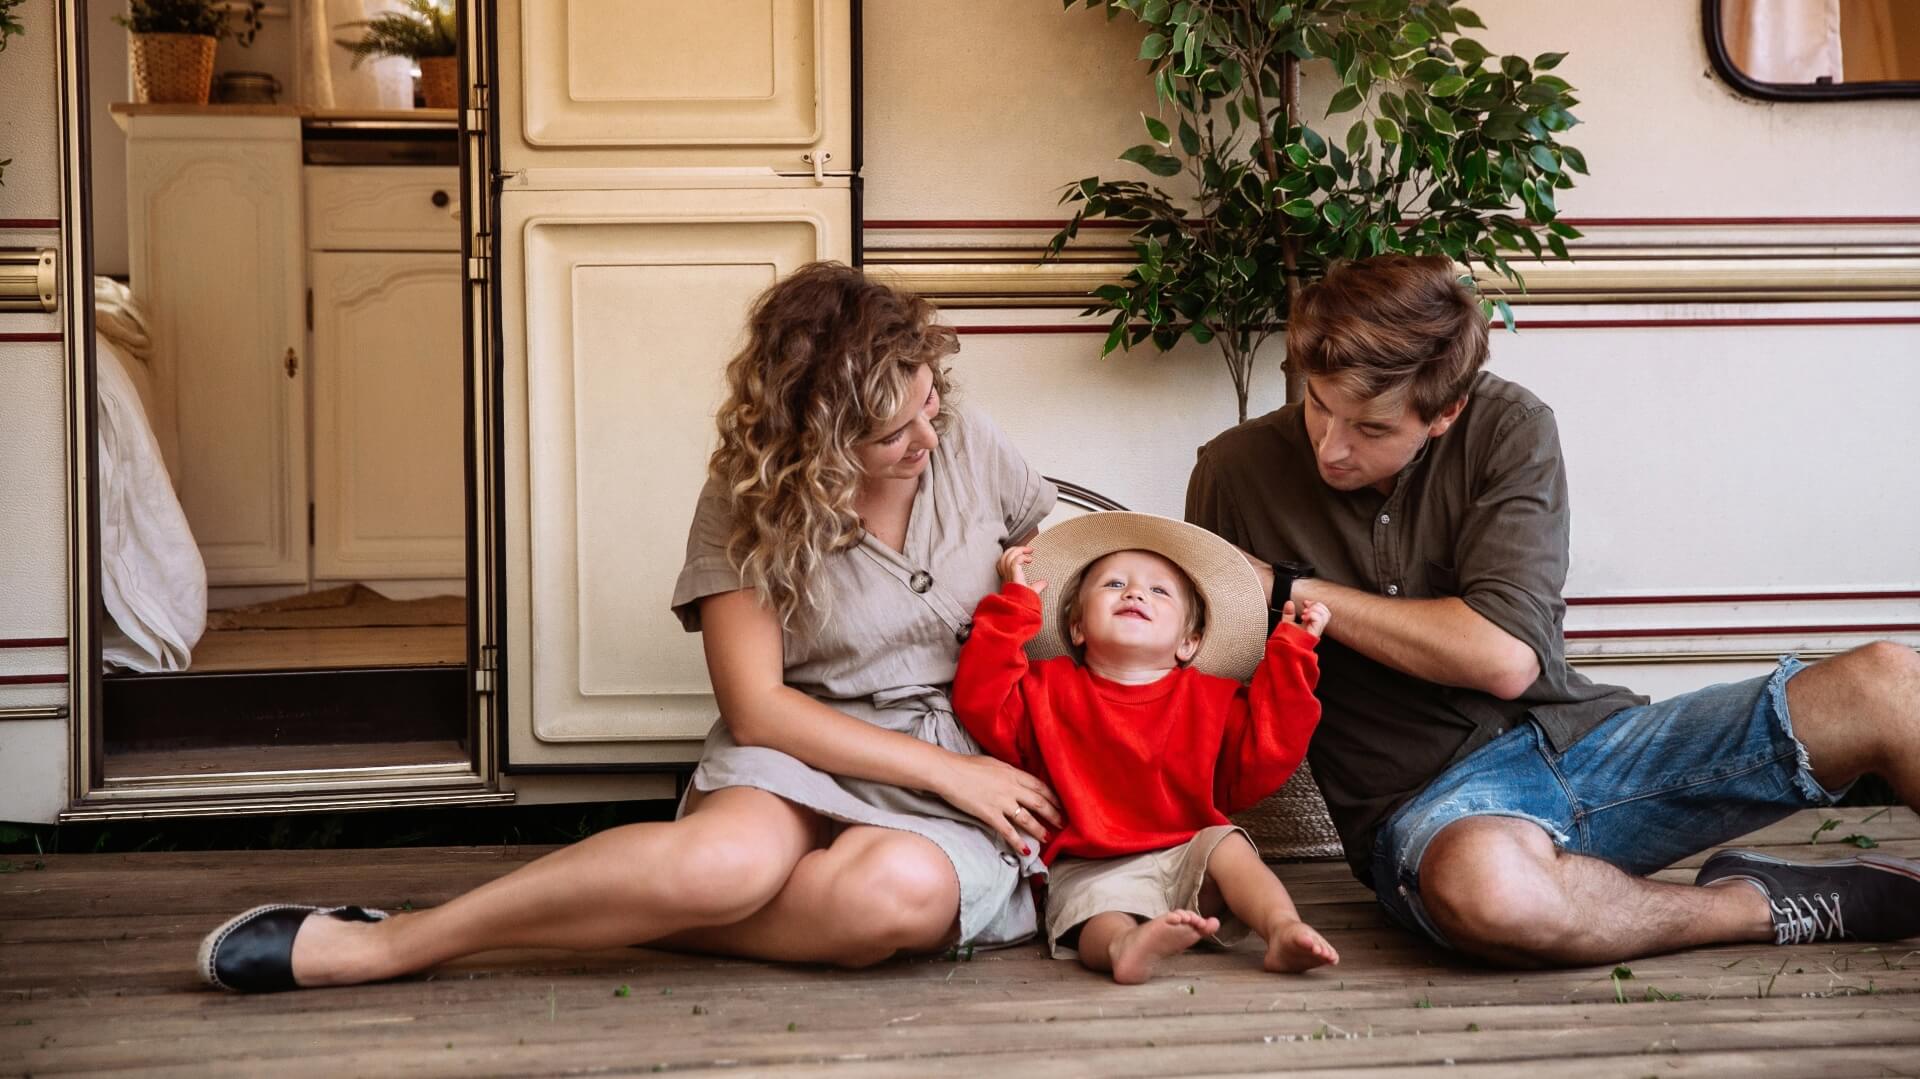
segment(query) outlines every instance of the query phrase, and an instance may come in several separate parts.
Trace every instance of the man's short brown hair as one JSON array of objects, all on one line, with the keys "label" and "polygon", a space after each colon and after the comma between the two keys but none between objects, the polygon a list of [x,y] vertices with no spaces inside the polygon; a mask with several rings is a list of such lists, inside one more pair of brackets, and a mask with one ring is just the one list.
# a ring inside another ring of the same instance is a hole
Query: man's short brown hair
[{"label": "man's short brown hair", "polygon": [[1287,363],[1307,376],[1336,379],[1351,396],[1366,401],[1402,394],[1423,422],[1431,422],[1462,396],[1484,363],[1488,352],[1488,324],[1472,291],[1461,281],[1461,271],[1445,256],[1384,255],[1337,264],[1323,280],[1305,288],[1293,306],[1286,328]]}]

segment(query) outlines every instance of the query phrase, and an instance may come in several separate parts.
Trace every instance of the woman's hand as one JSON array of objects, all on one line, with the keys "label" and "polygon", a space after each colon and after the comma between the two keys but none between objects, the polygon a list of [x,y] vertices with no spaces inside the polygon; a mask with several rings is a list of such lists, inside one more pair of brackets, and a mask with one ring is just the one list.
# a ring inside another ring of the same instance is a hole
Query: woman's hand
[{"label": "woman's hand", "polygon": [[980,820],[1014,849],[1024,854],[1032,853],[1021,831],[1043,840],[1062,827],[1063,819],[1054,793],[1043,781],[1016,767],[986,755],[952,754],[934,792],[958,809]]},{"label": "woman's hand", "polygon": [[1047,584],[1045,580],[1029,583],[1026,578],[1025,569],[1033,560],[1033,553],[1029,546],[1020,545],[1005,549],[997,562],[997,569],[1002,583],[1016,583],[1030,588],[1037,594],[1044,590]]}]

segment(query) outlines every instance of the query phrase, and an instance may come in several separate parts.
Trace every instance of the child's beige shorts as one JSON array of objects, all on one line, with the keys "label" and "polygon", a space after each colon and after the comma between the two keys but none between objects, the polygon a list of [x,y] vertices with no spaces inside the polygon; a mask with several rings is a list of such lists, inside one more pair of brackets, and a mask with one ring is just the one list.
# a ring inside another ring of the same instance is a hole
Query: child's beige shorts
[{"label": "child's beige shorts", "polygon": [[[1087,920],[1106,911],[1120,911],[1148,920],[1177,909],[1198,911],[1208,863],[1217,845],[1232,834],[1247,835],[1241,828],[1227,825],[1205,828],[1182,846],[1107,859],[1060,858],[1049,867],[1046,926],[1051,953],[1055,958],[1076,958],[1076,950],[1062,941]],[[1246,937],[1250,929],[1228,910],[1219,911],[1220,929],[1206,942],[1228,948]]]}]

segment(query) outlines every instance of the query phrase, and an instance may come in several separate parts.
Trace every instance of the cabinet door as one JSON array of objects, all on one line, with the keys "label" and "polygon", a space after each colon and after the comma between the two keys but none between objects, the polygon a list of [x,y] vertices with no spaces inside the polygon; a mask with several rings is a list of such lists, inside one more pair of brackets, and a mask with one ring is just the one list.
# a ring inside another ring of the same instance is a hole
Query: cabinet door
[{"label": "cabinet door", "polygon": [[853,163],[853,0],[504,0],[499,6],[500,117],[503,124],[502,164],[505,169],[712,167],[767,169],[780,174],[813,174],[813,159],[825,152],[824,171],[847,173]]},{"label": "cabinet door", "polygon": [[459,255],[449,252],[409,253],[319,252],[311,257],[314,310],[314,576],[322,581],[406,578],[462,578],[465,572],[462,311],[463,282]]},{"label": "cabinet door", "polygon": [[509,759],[511,764],[648,763],[691,760],[715,714],[698,635],[685,633],[667,609],[693,509],[715,439],[713,415],[722,397],[724,366],[741,345],[749,302],[778,278],[814,258],[851,258],[851,191],[844,180],[820,188],[810,180],[788,186],[715,190],[508,193],[502,200],[508,593]]},{"label": "cabinet door", "polygon": [[130,118],[128,152],[131,283],[154,336],[155,422],[177,436],[177,492],[215,586],[305,583],[308,578],[304,341],[304,252],[300,195],[300,127],[296,118],[142,116]]}]

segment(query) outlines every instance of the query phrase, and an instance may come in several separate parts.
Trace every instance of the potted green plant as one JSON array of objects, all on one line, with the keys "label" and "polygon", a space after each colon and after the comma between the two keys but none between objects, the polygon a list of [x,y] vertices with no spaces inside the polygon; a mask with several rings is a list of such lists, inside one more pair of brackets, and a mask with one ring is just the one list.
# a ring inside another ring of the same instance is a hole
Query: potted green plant
[{"label": "potted green plant", "polygon": [[[13,10],[26,0],[0,0],[0,52],[4,52],[11,37],[25,33],[25,27]],[[0,159],[0,186],[4,186],[4,168],[12,163],[12,158]]]},{"label": "potted green plant", "polygon": [[356,68],[371,56],[405,57],[418,63],[421,73],[421,86],[426,108],[458,108],[457,37],[454,15],[450,6],[438,0],[406,0],[405,10],[385,12],[370,19],[341,24],[340,29],[356,27],[364,31],[357,40],[337,39],[335,43],[349,50]]},{"label": "potted green plant", "polygon": [[237,13],[229,13],[229,5],[218,0],[129,0],[128,14],[113,19],[131,32],[130,57],[136,102],[206,104],[211,86],[215,51],[219,40],[232,35],[241,46],[250,46],[260,28],[264,0],[246,0]]},{"label": "potted green plant", "polygon": [[[1179,197],[1147,182],[1090,177],[1070,186],[1061,201],[1076,209],[1048,249],[1056,256],[1088,219],[1128,224],[1137,265],[1120,282],[1100,286],[1087,313],[1113,316],[1103,354],[1147,343],[1165,352],[1185,338],[1217,346],[1232,376],[1243,421],[1255,354],[1284,324],[1292,298],[1336,260],[1389,252],[1444,254],[1525,290],[1510,257],[1569,257],[1565,242],[1581,234],[1557,220],[1557,194],[1588,168],[1579,150],[1558,140],[1575,123],[1573,87],[1550,72],[1566,54],[1496,57],[1464,32],[1485,25],[1472,10],[1447,0],[1080,0],[1137,18],[1145,30],[1139,53],[1155,86],[1162,116],[1143,118],[1148,140],[1119,155],[1157,177],[1189,176],[1193,196]],[[1304,124],[1300,113],[1300,67],[1324,64],[1338,84],[1324,117]],[[1490,317],[1496,307],[1514,325],[1506,300],[1494,294],[1482,301]]]}]

